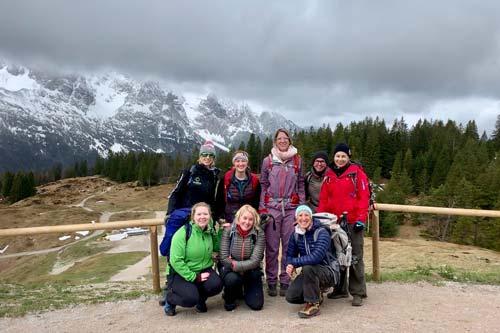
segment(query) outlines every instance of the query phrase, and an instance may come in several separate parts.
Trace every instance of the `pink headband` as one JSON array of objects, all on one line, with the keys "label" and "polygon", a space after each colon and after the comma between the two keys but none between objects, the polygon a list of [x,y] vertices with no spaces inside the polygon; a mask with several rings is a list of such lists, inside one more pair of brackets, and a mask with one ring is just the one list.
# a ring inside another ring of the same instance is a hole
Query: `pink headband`
[{"label": "pink headband", "polygon": [[236,160],[241,159],[245,161],[246,161],[250,160],[248,159],[248,155],[245,153],[238,153],[234,155],[232,159],[232,163],[234,163]]}]

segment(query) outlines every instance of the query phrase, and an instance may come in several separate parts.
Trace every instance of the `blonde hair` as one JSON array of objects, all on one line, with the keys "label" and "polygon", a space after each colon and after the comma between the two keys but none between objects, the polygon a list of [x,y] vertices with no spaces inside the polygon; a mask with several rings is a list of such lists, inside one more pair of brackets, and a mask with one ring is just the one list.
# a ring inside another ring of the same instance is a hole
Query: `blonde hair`
[{"label": "blonde hair", "polygon": [[199,202],[192,206],[190,214],[191,214],[191,220],[195,221],[194,220],[194,215],[197,208],[202,207],[206,207],[208,209],[210,217],[212,215],[210,207],[207,203],[203,202]]},{"label": "blonde hair", "polygon": [[248,204],[245,204],[236,212],[234,222],[237,226],[239,223],[239,219],[242,214],[246,212],[249,212],[253,215],[254,219],[254,223],[253,227],[258,230],[259,230],[260,220],[259,214],[258,213],[253,207]]}]

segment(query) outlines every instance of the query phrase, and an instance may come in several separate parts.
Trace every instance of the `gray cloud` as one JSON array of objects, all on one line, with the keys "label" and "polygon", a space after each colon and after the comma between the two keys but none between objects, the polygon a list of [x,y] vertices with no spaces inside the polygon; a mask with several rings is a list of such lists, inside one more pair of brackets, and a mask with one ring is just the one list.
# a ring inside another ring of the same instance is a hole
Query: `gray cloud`
[{"label": "gray cloud", "polygon": [[476,118],[480,129],[490,133],[499,110],[500,90],[500,5],[497,1],[422,1],[410,3],[393,0],[369,1],[255,1],[247,2],[225,1],[100,1],[92,0],[79,2],[59,0],[37,1],[4,1],[0,11],[0,55],[24,63],[91,71],[109,67],[133,75],[160,78],[175,85],[201,89],[208,87],[216,93],[236,100],[251,101],[265,109],[280,111],[299,124],[318,125],[324,122],[344,122],[378,116],[391,123],[394,118],[416,119],[427,116],[464,122]]}]

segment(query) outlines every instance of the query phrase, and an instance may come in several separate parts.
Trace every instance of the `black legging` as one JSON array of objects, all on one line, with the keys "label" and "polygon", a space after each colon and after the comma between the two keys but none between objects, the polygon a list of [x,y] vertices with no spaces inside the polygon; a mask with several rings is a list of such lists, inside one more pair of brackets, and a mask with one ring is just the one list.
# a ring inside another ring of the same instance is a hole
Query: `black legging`
[{"label": "black legging", "polygon": [[199,303],[205,302],[207,298],[219,294],[222,290],[222,280],[218,274],[211,268],[209,268],[202,271],[211,273],[209,277],[205,282],[197,282],[196,280],[192,282],[187,281],[181,276],[175,272],[173,272],[168,276],[167,297],[167,302],[172,305],[178,305],[184,307],[193,307]]},{"label": "black legging", "polygon": [[249,307],[253,310],[261,310],[263,306],[264,300],[262,281],[262,272],[259,268],[254,270],[247,271],[242,274],[234,272],[229,272],[225,274],[223,278],[224,284],[224,300],[228,303],[235,303],[237,298],[243,295],[244,300],[248,307]]}]

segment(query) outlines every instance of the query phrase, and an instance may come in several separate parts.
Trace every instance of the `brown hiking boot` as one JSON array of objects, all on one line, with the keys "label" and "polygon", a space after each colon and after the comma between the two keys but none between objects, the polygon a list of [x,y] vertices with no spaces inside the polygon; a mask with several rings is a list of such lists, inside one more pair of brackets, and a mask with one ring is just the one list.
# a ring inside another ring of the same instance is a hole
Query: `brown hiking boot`
[{"label": "brown hiking boot", "polygon": [[362,302],[362,297],[359,295],[354,295],[353,297],[352,306],[362,306],[363,300]]},{"label": "brown hiking boot", "polygon": [[317,303],[311,303],[307,302],[302,310],[298,312],[298,316],[301,318],[309,318],[319,315],[320,311],[319,306],[320,306],[319,302]]}]

